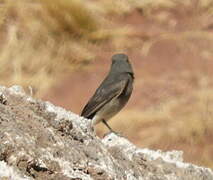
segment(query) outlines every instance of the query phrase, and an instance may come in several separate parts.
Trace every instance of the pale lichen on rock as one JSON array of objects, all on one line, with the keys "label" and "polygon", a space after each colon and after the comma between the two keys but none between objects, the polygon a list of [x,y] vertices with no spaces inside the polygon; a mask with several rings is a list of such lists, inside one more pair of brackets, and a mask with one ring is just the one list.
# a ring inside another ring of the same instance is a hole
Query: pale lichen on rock
[{"label": "pale lichen on rock", "polygon": [[115,180],[179,180],[213,180],[213,175],[212,170],[183,162],[181,151],[164,152],[138,148],[125,138],[112,133],[107,135],[102,139],[96,136],[91,125],[91,121],[66,110],[60,107],[55,106],[49,102],[44,102],[33,98],[26,94],[22,88],[18,86],[14,86],[10,88],[0,86],[0,167],[0,178],[17,179],[44,179],[67,180],[76,179],[88,180],[92,179]]}]

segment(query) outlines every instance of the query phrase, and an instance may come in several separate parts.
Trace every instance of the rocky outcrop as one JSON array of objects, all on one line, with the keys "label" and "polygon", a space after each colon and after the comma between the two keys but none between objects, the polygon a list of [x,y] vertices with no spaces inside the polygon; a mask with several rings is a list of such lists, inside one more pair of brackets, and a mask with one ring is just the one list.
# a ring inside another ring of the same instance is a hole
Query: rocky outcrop
[{"label": "rocky outcrop", "polygon": [[42,180],[46,179],[57,180],[88,180],[92,179],[105,180],[197,180],[213,180],[213,172],[209,169],[182,162],[182,152],[178,151],[166,152],[154,151],[147,149],[140,149],[134,145],[125,138],[111,133],[101,139],[94,133],[90,120],[84,118],[63,109],[55,106],[48,102],[37,100],[25,94],[21,87],[15,86],[10,88],[0,87],[0,179],[24,180],[25,179],[38,179]]}]

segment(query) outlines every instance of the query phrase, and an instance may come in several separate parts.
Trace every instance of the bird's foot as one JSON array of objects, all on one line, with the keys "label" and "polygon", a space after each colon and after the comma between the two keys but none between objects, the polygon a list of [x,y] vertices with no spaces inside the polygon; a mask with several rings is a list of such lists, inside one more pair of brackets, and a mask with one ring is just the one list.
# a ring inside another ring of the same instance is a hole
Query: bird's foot
[{"label": "bird's foot", "polygon": [[102,137],[105,137],[112,133],[120,137],[125,137],[120,133],[112,130],[107,133],[103,135],[105,136]]}]

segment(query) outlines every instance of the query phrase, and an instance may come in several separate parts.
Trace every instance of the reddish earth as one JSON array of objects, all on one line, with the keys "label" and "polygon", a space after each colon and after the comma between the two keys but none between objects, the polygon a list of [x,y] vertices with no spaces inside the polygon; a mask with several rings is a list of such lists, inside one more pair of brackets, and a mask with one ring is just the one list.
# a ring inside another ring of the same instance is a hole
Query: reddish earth
[{"label": "reddish earth", "polygon": [[[207,50],[211,50],[213,47],[212,40],[201,36],[193,36],[193,33],[199,31],[206,33],[212,32],[210,19],[199,15],[190,11],[183,11],[186,13],[165,11],[156,11],[156,16],[166,13],[167,19],[163,21],[159,21],[155,19],[144,17],[141,13],[136,11],[124,17],[117,17],[112,20],[117,23],[116,27],[121,27],[125,25],[132,27],[133,31],[122,46],[124,48],[119,51],[116,51],[112,42],[107,42],[103,45],[95,45],[94,48],[97,51],[95,60],[90,64],[86,70],[78,70],[68,76],[55,87],[46,94],[43,99],[51,101],[55,104],[66,108],[76,113],[80,113],[81,110],[105,76],[109,69],[111,62],[110,58],[115,52],[124,52],[129,56],[135,71],[135,83],[134,92],[128,104],[124,109],[145,109],[161,102],[170,97],[181,97],[186,96],[193,90],[200,87],[200,77],[213,77],[213,68],[212,54],[208,54]],[[191,148],[190,145],[184,143],[172,144],[168,145],[165,144],[161,145],[157,144],[154,148],[169,149],[182,149],[186,150]],[[203,148],[200,144],[195,150],[188,150],[187,159],[193,161],[193,156],[197,156]],[[157,39],[159,40],[152,45],[147,55],[141,50],[147,43]],[[180,33],[191,31],[190,35],[183,38],[179,38]],[[143,142],[137,139],[133,139],[137,145],[143,146]],[[166,33],[167,37],[160,39],[162,35]],[[213,85],[213,81],[210,82],[209,87]],[[129,47],[129,43],[133,44]]]}]

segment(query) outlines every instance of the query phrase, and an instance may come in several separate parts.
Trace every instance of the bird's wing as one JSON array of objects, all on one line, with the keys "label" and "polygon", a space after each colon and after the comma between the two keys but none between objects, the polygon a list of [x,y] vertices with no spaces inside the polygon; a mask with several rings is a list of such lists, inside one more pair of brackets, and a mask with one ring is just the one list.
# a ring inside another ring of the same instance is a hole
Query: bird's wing
[{"label": "bird's wing", "polygon": [[128,84],[129,78],[125,78],[127,79],[120,80],[119,82],[116,82],[116,80],[113,80],[112,82],[105,84],[105,82],[101,83],[103,88],[97,90],[95,93],[84,108],[81,114],[81,116],[85,117],[86,118],[92,119],[96,112],[100,109],[113,98],[120,95],[126,87]]}]

